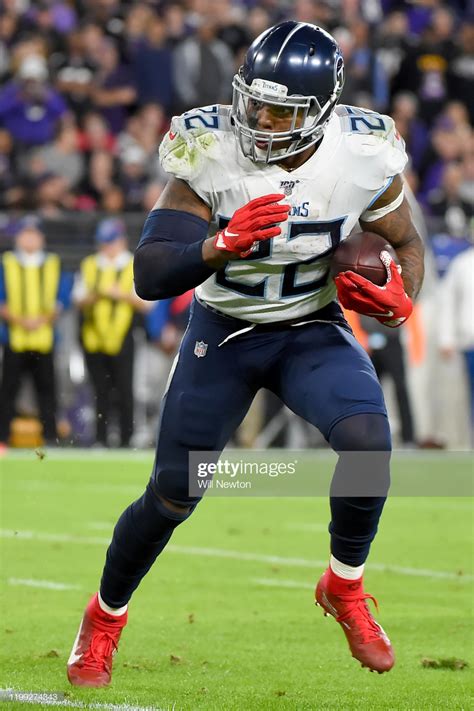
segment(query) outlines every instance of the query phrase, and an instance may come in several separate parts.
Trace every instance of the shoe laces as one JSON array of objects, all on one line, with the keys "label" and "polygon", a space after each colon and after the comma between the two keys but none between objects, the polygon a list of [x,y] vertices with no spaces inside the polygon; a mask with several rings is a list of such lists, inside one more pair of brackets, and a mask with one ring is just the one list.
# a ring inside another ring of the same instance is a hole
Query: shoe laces
[{"label": "shoe laces", "polygon": [[94,620],[94,631],[89,645],[82,658],[82,665],[89,669],[93,669],[97,671],[109,670],[110,665],[109,660],[118,648],[118,637],[122,628],[111,630],[109,625],[102,623],[98,620]]},{"label": "shoe laces", "polygon": [[342,604],[344,609],[341,615],[336,618],[339,623],[354,623],[350,625],[352,631],[359,639],[361,643],[366,644],[380,639],[381,635],[381,629],[374,619],[369,609],[366,601],[371,600],[374,604],[377,611],[379,610],[377,601],[372,595],[362,592],[349,595],[341,594],[337,596]]}]

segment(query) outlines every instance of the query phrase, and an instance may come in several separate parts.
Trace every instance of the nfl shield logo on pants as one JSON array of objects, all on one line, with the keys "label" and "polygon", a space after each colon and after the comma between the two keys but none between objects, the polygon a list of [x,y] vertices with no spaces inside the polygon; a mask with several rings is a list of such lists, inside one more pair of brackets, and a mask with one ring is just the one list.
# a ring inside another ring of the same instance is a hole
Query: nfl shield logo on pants
[{"label": "nfl shield logo on pants", "polygon": [[196,341],[194,350],[194,354],[199,358],[206,356],[208,347],[208,344],[202,341]]}]

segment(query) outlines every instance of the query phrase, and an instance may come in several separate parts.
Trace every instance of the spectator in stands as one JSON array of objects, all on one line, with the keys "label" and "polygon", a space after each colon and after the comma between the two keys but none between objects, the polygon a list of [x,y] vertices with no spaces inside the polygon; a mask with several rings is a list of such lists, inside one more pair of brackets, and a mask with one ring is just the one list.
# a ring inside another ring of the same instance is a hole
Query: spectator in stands
[{"label": "spectator in stands", "polygon": [[234,70],[234,63],[232,55],[228,47],[217,38],[217,28],[213,20],[202,18],[195,35],[185,40],[175,49],[174,62],[174,82],[177,98],[181,108],[186,109],[196,106],[203,106],[215,103],[229,103],[231,97],[230,92]]},{"label": "spectator in stands", "polygon": [[23,185],[21,185],[14,170],[13,153],[13,143],[11,135],[5,129],[0,129],[0,209],[5,209],[21,206],[25,198],[25,190]]},{"label": "spectator in stands", "polygon": [[58,126],[57,134],[54,142],[45,145],[36,151],[36,158],[41,161],[43,168],[43,172],[52,173],[63,178],[66,182],[68,190],[75,187],[84,176],[85,168],[85,161],[83,156],[78,150],[78,133],[76,127],[71,124],[67,124]]},{"label": "spectator in stands", "polygon": [[149,177],[147,169],[147,156],[144,150],[138,145],[130,145],[123,153],[121,157],[121,165],[119,177],[119,184],[123,191],[125,199],[125,209],[131,211],[136,211],[140,210]]},{"label": "spectator in stands", "polygon": [[145,153],[147,168],[147,172],[161,180],[166,180],[167,178],[158,161],[156,155],[157,148],[165,131],[169,125],[162,107],[157,104],[146,104],[136,113],[128,119],[125,130],[117,136],[118,157],[121,162],[128,149],[137,147]]},{"label": "spectator in stands", "polygon": [[[141,138],[141,125],[139,116],[135,113],[127,119],[124,129],[117,135],[117,151],[119,160],[121,160],[123,153],[131,147],[140,146]],[[156,150],[156,142],[155,144],[155,152]]]},{"label": "spectator in stands", "polygon": [[450,118],[441,116],[437,121],[431,135],[431,144],[427,150],[420,169],[422,182],[418,197],[424,204],[429,197],[430,192],[437,189],[441,186],[444,172],[448,164],[454,161],[460,161],[466,148],[464,138]]},{"label": "spectator in stands", "polygon": [[176,1],[171,1],[170,4],[166,3],[163,9],[163,17],[167,30],[168,41],[169,41],[173,48],[189,35],[191,30],[186,21],[186,16],[182,4]]},{"label": "spectator in stands", "polygon": [[450,9],[440,7],[434,11],[427,27],[424,31],[420,43],[410,50],[401,65],[399,73],[394,79],[392,89],[394,94],[404,90],[412,91],[420,100],[420,117],[430,126],[439,114],[448,98],[447,74],[449,65],[455,55],[455,48],[452,38],[454,19]]},{"label": "spectator in stands", "polygon": [[459,46],[456,50],[455,55],[448,69],[448,84],[449,96],[453,99],[465,104],[469,114],[470,123],[474,125],[474,22],[471,15],[471,19],[462,25],[459,34]]},{"label": "spectator in stands", "polygon": [[54,54],[60,50],[62,43],[62,38],[60,33],[56,27],[51,5],[47,0],[37,0],[35,3],[30,5],[25,14],[30,27],[42,35],[47,44],[49,52]]},{"label": "spectator in stands", "polygon": [[113,185],[102,193],[100,208],[102,212],[118,216],[125,210],[125,197],[122,189],[119,186]]},{"label": "spectator in stands", "polygon": [[42,56],[31,55],[24,58],[21,63],[15,79],[6,85],[0,93],[0,126],[9,131],[18,146],[29,147],[41,145],[53,140],[58,121],[65,116],[66,108],[64,100],[48,83],[48,71],[46,62]]},{"label": "spectator in stands", "polygon": [[73,297],[75,303],[81,312],[81,341],[90,378],[94,391],[96,414],[96,442],[103,446],[109,446],[108,435],[111,415],[113,410],[118,414],[121,447],[128,447],[133,431],[133,415],[134,411],[133,378],[134,345],[133,338],[134,315],[136,311],[146,312],[151,306],[136,295],[133,284],[133,254],[128,250],[125,224],[117,218],[108,218],[99,223],[96,233],[97,252],[87,257],[82,261],[79,274],[74,286]]},{"label": "spectator in stands", "polygon": [[386,329],[375,319],[365,316],[359,316],[360,326],[367,335],[367,349],[380,381],[387,375],[391,380],[394,387],[400,423],[400,437],[403,445],[413,445],[415,440],[412,411],[408,394],[403,346],[402,346],[399,329]]},{"label": "spectator in stands", "polygon": [[4,80],[9,71],[10,63],[10,50],[18,31],[19,20],[17,16],[10,12],[0,12],[0,80]]},{"label": "spectator in stands", "polygon": [[459,190],[460,197],[464,200],[472,202],[472,197],[474,193],[474,135],[472,132],[466,146],[461,163],[462,167],[463,177]]},{"label": "spectator in stands", "polygon": [[124,24],[124,14],[123,10],[124,2],[121,0],[85,0],[84,4],[87,17],[90,17],[92,21],[105,30],[108,35],[120,38]]},{"label": "spectator in stands", "polygon": [[90,17],[89,16],[87,20],[82,26],[81,32],[83,45],[83,50],[85,54],[85,58],[95,67],[97,67],[100,55],[103,39],[104,41],[105,36],[103,27],[96,23]]},{"label": "spectator in stands", "polygon": [[115,136],[111,133],[106,121],[100,113],[94,112],[88,112],[84,118],[82,124],[82,131],[79,137],[79,149],[89,155],[95,151],[106,151],[112,153],[115,151],[116,140]]},{"label": "spectator in stands", "polygon": [[392,109],[390,113],[395,122],[397,129],[404,139],[414,168],[418,170],[429,145],[429,134],[427,128],[418,118],[418,100],[411,92],[401,92],[394,97]]},{"label": "spectator in stands", "polygon": [[95,151],[90,156],[88,172],[80,188],[80,193],[87,195],[93,199],[96,205],[102,201],[104,194],[108,192],[114,185],[116,174],[114,156],[105,151]]},{"label": "spectator in stands", "polygon": [[408,19],[405,13],[401,11],[398,11],[389,13],[375,32],[375,38],[376,54],[383,67],[388,80],[391,84],[393,78],[397,76],[398,72],[410,46],[410,42],[408,30]]},{"label": "spectator in stands", "polygon": [[250,42],[251,42],[271,25],[274,20],[272,20],[269,13],[265,8],[260,5],[256,5],[250,9],[246,21],[246,25],[248,29]]},{"label": "spectator in stands", "polygon": [[129,109],[136,101],[137,93],[135,88],[133,75],[129,66],[120,62],[120,57],[118,49],[114,41],[108,38],[102,40],[99,54],[97,58],[98,66],[94,88],[92,92],[92,100],[95,107],[99,109],[106,120],[113,134],[119,133],[125,124]]},{"label": "spectator in stands", "polygon": [[95,65],[87,56],[83,32],[76,31],[67,36],[67,49],[65,53],[61,53],[54,61],[54,69],[56,80],[56,88],[68,102],[69,107],[79,119],[92,108],[91,99],[91,94],[95,69]]},{"label": "spectator in stands", "polygon": [[0,389],[0,443],[8,443],[11,422],[15,413],[15,402],[25,375],[31,374],[36,392],[40,419],[46,444],[56,443],[56,415],[57,407],[55,377],[54,350],[55,340],[54,325],[62,309],[67,307],[69,298],[67,282],[62,273],[59,258],[56,254],[45,252],[45,236],[35,218],[24,218],[20,223],[15,239],[14,251],[5,252],[0,269],[0,317],[6,324],[7,339],[4,348],[2,379]]},{"label": "spectator in stands", "polygon": [[234,56],[237,56],[239,52],[245,51],[245,49],[251,42],[248,32],[246,18],[244,19],[243,8],[236,5],[229,0],[216,2],[212,8],[213,17],[218,27],[218,38],[228,46]]},{"label": "spectator in stands", "polygon": [[154,181],[148,184],[145,191],[143,195],[143,199],[141,208],[144,214],[148,214],[154,207],[165,186],[165,182]]},{"label": "spectator in stands", "polygon": [[152,103],[148,103],[141,107],[138,113],[139,121],[139,140],[140,144],[148,154],[153,153],[156,157],[156,147],[163,135],[168,129],[169,125],[169,121],[163,108],[160,104]]},{"label": "spectator in stands", "polygon": [[389,87],[384,67],[378,56],[371,47],[369,35],[369,24],[359,19],[351,23],[350,30],[354,45],[351,52],[348,68],[352,85],[352,92],[357,96],[356,105],[365,105],[363,100],[361,101],[359,97],[370,96],[374,109],[382,112],[387,111],[389,95]]},{"label": "spectator in stands", "polygon": [[439,343],[441,354],[446,360],[452,358],[456,351],[461,352],[464,358],[469,387],[471,412],[472,444],[474,444],[474,278],[474,246],[472,246],[460,254],[452,261],[444,278],[440,292],[438,325],[439,329]]},{"label": "spectator in stands", "polygon": [[428,197],[428,206],[430,211],[433,216],[439,218],[440,222],[439,229],[459,238],[467,238],[469,229],[469,220],[472,213],[472,198],[470,202],[462,197],[460,191],[463,178],[463,170],[461,164],[453,162],[446,166],[443,175],[441,186],[431,191]]},{"label": "spectator in stands", "polygon": [[172,51],[168,44],[166,25],[160,17],[154,16],[150,21],[146,29],[145,37],[132,52],[133,67],[138,101],[140,105],[151,102],[161,104],[167,112],[171,109],[173,98],[173,82]]},{"label": "spectator in stands", "polygon": [[42,0],[39,2],[35,3],[37,11],[43,13],[44,19],[36,20],[40,27],[50,28],[60,35],[68,34],[74,30],[77,24],[77,17],[76,12],[72,4],[63,0]]},{"label": "spectator in stands", "polygon": [[33,190],[32,201],[35,207],[35,211],[41,218],[54,220],[59,218],[63,215],[64,211],[73,208],[72,196],[68,189],[68,181],[63,177],[54,173],[47,172],[39,176],[33,186]]},{"label": "spectator in stands", "polygon": [[129,9],[125,20],[124,35],[125,51],[127,56],[131,57],[136,49],[142,44],[149,25],[152,21],[155,15],[154,11],[151,6],[143,2],[138,2],[133,4]]}]

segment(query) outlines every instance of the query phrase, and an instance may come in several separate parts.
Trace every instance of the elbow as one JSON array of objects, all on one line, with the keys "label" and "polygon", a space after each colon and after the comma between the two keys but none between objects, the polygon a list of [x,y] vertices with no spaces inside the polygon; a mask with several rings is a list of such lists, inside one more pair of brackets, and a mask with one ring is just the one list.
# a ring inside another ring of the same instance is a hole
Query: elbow
[{"label": "elbow", "polygon": [[146,301],[155,301],[169,298],[178,295],[165,271],[160,265],[158,260],[151,259],[145,248],[141,248],[136,251],[134,261],[134,281],[136,294],[142,299]]},{"label": "elbow", "polygon": [[134,275],[134,282],[136,294],[142,299],[146,301],[153,301],[165,297],[161,295],[162,289],[160,282],[160,270],[157,266],[155,260],[151,259],[146,248],[139,248],[135,254],[133,267]]},{"label": "elbow", "polygon": [[145,274],[139,270],[134,270],[134,279],[135,291],[138,297],[145,301],[155,301],[168,298],[171,296],[168,292],[166,285],[160,282],[159,278],[155,274],[153,280],[151,279]]},{"label": "elbow", "polygon": [[138,297],[143,300],[148,301],[156,300],[160,297],[157,297],[152,293],[147,284],[142,283],[135,275],[134,281],[135,291]]}]

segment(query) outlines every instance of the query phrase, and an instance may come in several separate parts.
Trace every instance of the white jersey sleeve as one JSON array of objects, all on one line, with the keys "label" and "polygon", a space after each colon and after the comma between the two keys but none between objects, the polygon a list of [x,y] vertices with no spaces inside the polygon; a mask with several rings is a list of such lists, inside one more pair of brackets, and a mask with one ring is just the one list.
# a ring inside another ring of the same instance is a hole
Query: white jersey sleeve
[{"label": "white jersey sleeve", "polygon": [[394,122],[391,117],[356,107],[342,105],[335,109],[340,118],[348,156],[348,168],[352,171],[354,183],[369,192],[369,200],[361,217],[389,186],[395,176],[403,172],[408,160],[404,141],[398,132]]},{"label": "white jersey sleeve", "polygon": [[403,143],[390,118],[354,107],[339,106],[331,117],[319,147],[302,165],[291,171],[276,163],[258,165],[243,155],[230,122],[230,107],[217,105],[190,111],[173,119],[170,131],[160,146],[160,157],[164,169],[187,183],[210,206],[209,238],[228,224],[236,210],[255,198],[271,193],[283,193],[290,208],[288,220],[281,225],[281,233],[270,240],[259,241],[257,249],[244,259],[232,260],[195,289],[198,300],[222,313],[254,323],[261,323],[305,317],[322,309],[336,298],[335,286],[330,274],[331,258],[337,246],[355,230],[361,217],[388,186],[395,175],[403,170],[407,159]]},{"label": "white jersey sleeve", "polygon": [[219,180],[219,166],[222,160],[223,144],[226,134],[230,128],[229,117],[229,107],[218,105],[213,105],[194,109],[172,119],[169,131],[163,139],[159,147],[159,156],[162,167],[168,173],[187,182],[194,191],[212,208],[212,196],[216,179]]}]

